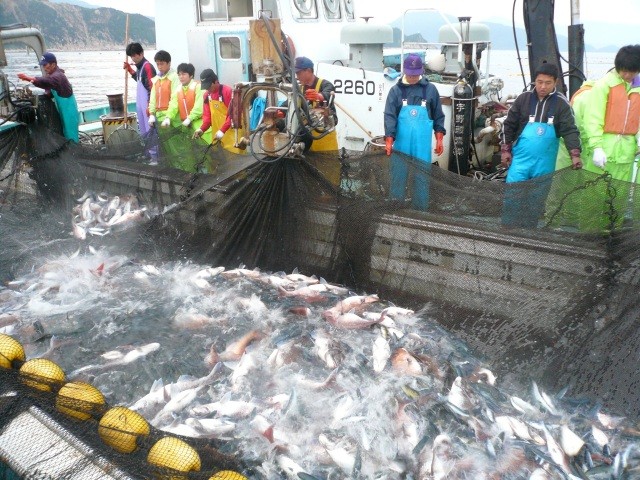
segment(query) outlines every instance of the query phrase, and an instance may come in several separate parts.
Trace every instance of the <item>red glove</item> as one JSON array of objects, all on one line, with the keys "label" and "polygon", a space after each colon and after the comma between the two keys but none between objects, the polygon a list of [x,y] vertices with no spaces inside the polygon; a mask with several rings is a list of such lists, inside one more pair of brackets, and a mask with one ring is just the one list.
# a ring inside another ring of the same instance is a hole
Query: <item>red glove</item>
[{"label": "red glove", "polygon": [[501,166],[507,169],[510,165],[512,160],[512,154],[511,150],[512,146],[511,144],[502,144],[501,147]]},{"label": "red glove", "polygon": [[125,61],[123,64],[123,69],[127,70],[129,73],[129,74],[133,75],[136,73],[132,66],[127,62]]},{"label": "red glove", "polygon": [[581,159],[581,151],[578,149],[571,149],[570,151],[570,155],[572,163],[572,168],[575,169],[581,169],[583,165]]},{"label": "red glove", "polygon": [[439,156],[443,153],[444,148],[443,145],[443,141],[444,133],[442,132],[437,132],[435,133],[436,141],[436,145],[434,151],[435,154]]},{"label": "red glove", "polygon": [[36,78],[27,75],[23,73],[18,73],[17,77],[24,81],[30,82],[34,82],[32,81]]},{"label": "red glove", "polygon": [[276,113],[276,118],[280,118],[281,119],[285,118],[286,115],[284,111],[282,110],[277,110]]},{"label": "red glove", "polygon": [[392,152],[392,148],[394,140],[394,138],[389,136],[387,137],[385,137],[385,147],[386,155],[389,156],[390,156]]},{"label": "red glove", "polygon": [[305,98],[309,101],[313,101],[320,102],[324,100],[324,98],[317,90],[313,89],[308,89],[304,92]]}]

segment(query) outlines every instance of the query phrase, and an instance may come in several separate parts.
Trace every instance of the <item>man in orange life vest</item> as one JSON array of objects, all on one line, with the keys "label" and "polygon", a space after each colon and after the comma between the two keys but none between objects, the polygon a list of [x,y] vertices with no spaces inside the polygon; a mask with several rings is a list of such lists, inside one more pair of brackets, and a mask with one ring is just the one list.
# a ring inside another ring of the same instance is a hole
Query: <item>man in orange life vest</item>
[{"label": "man in orange life vest", "polygon": [[177,68],[178,77],[181,85],[172,93],[165,119],[163,121],[161,126],[166,127],[170,125],[177,127],[181,125],[194,131],[198,129],[202,123],[203,99],[203,92],[198,81],[194,81],[195,67],[189,63],[181,63]]},{"label": "man in orange life vest", "polygon": [[[202,137],[206,142],[210,143],[215,139],[227,150],[234,153],[240,153],[243,151],[234,146],[235,140],[233,133],[227,133],[231,127],[231,119],[228,114],[228,108],[231,102],[232,90],[229,86],[221,84],[215,72],[211,69],[206,69],[201,72],[200,76],[201,88],[204,93],[203,98],[202,123],[199,128],[195,130],[193,137],[198,138]],[[238,134],[240,139],[241,133]]]},{"label": "man in orange life vest", "polygon": [[[582,160],[586,170],[598,175],[606,172],[614,179],[619,181],[612,184],[610,188],[595,190],[593,188],[581,189],[585,180],[575,180],[582,183],[574,188],[574,194],[579,228],[583,231],[602,231],[620,224],[628,214],[634,198],[628,182],[638,182],[637,168],[634,161],[640,148],[640,51],[640,45],[628,45],[620,48],[616,55],[613,68],[597,81],[586,81],[574,95],[571,100],[582,142]],[[559,153],[556,168],[562,168],[568,165],[567,156]],[[592,191],[601,191],[601,195],[592,195]]]},{"label": "man in orange life vest", "polygon": [[[156,64],[158,74],[152,80],[153,84],[150,95],[149,106],[149,117],[148,122],[150,127],[155,127],[156,121],[161,122],[166,118],[172,93],[180,86],[180,81],[175,71],[171,70],[171,56],[166,50],[159,50],[154,57]],[[157,164],[158,154],[154,149],[150,151],[151,159],[151,164]]]},{"label": "man in orange life vest", "polygon": [[197,169],[196,164],[198,160],[192,149],[193,144],[192,137],[194,131],[198,129],[202,122],[203,94],[199,82],[194,80],[195,67],[191,64],[181,63],[177,68],[180,86],[172,92],[166,115],[161,124],[162,129],[167,129],[170,125],[177,129],[172,131],[163,131],[161,135],[163,141],[162,146],[164,151],[170,152],[170,165],[194,173]]}]

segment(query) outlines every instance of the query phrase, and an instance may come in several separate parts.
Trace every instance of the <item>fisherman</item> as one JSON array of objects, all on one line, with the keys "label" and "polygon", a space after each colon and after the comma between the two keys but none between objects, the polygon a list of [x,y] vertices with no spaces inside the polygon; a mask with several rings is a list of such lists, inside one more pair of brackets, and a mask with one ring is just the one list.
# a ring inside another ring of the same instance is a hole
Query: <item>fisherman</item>
[{"label": "fisherman", "polygon": [[[522,182],[547,175],[554,171],[559,147],[559,137],[563,138],[574,169],[582,169],[580,137],[573,113],[566,97],[556,90],[558,70],[554,64],[544,63],[534,72],[534,89],[520,94],[511,107],[503,125],[501,144],[501,165],[508,170],[506,184]],[[512,186],[507,188],[505,198],[502,223],[507,226],[535,227],[542,214],[551,183],[551,177],[526,186]]]},{"label": "fisherman", "polygon": [[172,93],[166,115],[160,127],[166,128],[172,125],[187,133],[187,136],[175,134],[166,139],[163,148],[171,153],[170,158],[170,166],[192,172],[196,171],[196,159],[192,153],[192,136],[202,123],[203,99],[203,92],[200,87],[200,83],[194,80],[195,68],[191,63],[180,63],[177,68],[180,86]]},{"label": "fisherman", "polygon": [[200,83],[194,80],[195,68],[191,63],[181,63],[177,68],[180,85],[172,94],[166,116],[162,123],[162,127],[166,127],[173,123],[188,128],[197,130],[202,123],[203,99],[203,92],[200,87]]},{"label": "fisherman", "polygon": [[73,93],[73,89],[63,70],[58,67],[56,56],[52,53],[46,52],[42,56],[38,64],[43,67],[46,75],[37,78],[19,72],[18,77],[22,80],[32,83],[36,87],[44,89],[47,96],[53,96],[57,107],[61,122],[64,137],[76,143],[80,142],[78,128],[79,123],[78,116],[78,109],[76,99]]},{"label": "fisherman", "polygon": [[[424,77],[424,67],[422,58],[416,54],[408,54],[403,63],[403,77],[389,90],[384,111],[384,124],[386,153],[389,157],[394,150],[416,158],[422,166],[414,176],[412,206],[425,211],[428,205],[428,175],[432,160],[432,137],[435,133],[436,144],[433,152],[438,156],[443,153],[443,139],[446,132],[444,125],[445,118],[437,88]],[[395,155],[391,159],[391,199],[404,200],[409,170],[407,162]]]},{"label": "fisherman", "polygon": [[[241,153],[242,151],[234,145],[235,141],[232,135],[227,133],[231,127],[232,123],[228,111],[232,96],[232,91],[231,87],[221,84],[216,73],[211,69],[204,69],[200,75],[200,82],[203,95],[202,123],[194,132],[193,137],[198,138],[202,137],[207,143],[211,143],[214,139],[219,142],[226,150],[235,153]],[[217,131],[212,139],[212,131]]]},{"label": "fisherman", "polygon": [[124,62],[123,67],[137,83],[136,94],[136,107],[138,127],[141,135],[145,136],[150,129],[148,121],[149,117],[149,106],[150,94],[152,87],[152,80],[156,73],[155,67],[145,58],[143,48],[141,44],[137,42],[132,42],[127,45],[126,50],[126,54],[135,63],[136,71],[128,62]]},{"label": "fisherman", "polygon": [[602,78],[594,82],[586,82],[572,99],[576,110],[576,119],[584,146],[582,158],[586,170],[596,173],[608,172],[613,178],[629,182],[633,180],[633,164],[640,142],[640,138],[636,139],[640,129],[640,55],[640,45],[626,45],[618,51],[614,60],[614,67]]},{"label": "fisherman", "polygon": [[[606,188],[593,195],[594,188],[584,188],[584,179],[576,179],[577,185],[566,185],[563,190],[571,189],[571,195],[564,195],[566,204],[572,205],[575,212],[572,217],[581,231],[603,231],[622,224],[627,210],[633,203],[628,182],[637,183],[637,166],[634,162],[640,145],[640,76],[640,45],[626,45],[618,51],[614,60],[614,67],[602,78],[596,81],[586,81],[571,99],[583,145],[582,156],[585,170],[600,175],[606,172],[613,179],[621,181],[615,183],[614,188]],[[559,152],[556,167],[561,168],[567,164],[566,154]]]},{"label": "fisherman", "polygon": [[[153,85],[150,93],[149,110],[149,117],[148,122],[150,127],[154,127],[157,121],[162,123],[166,117],[172,93],[180,86],[180,81],[175,71],[171,70],[171,55],[166,50],[159,50],[154,57],[156,64],[158,74],[152,79]],[[158,159],[158,155],[157,151],[152,151],[150,164],[157,165]]]},{"label": "fisherman", "polygon": [[[295,74],[305,98],[309,103],[309,107],[312,108],[328,106],[330,113],[333,118],[334,126],[338,122],[333,97],[335,93],[335,87],[330,81],[317,77],[314,73],[314,63],[307,57],[302,56],[295,59]],[[338,152],[338,146],[337,135],[335,129],[324,136],[320,137],[323,132],[315,130],[306,134],[306,142],[311,152]],[[337,186],[340,181],[340,162],[335,159],[309,157],[308,160],[332,183]]]}]

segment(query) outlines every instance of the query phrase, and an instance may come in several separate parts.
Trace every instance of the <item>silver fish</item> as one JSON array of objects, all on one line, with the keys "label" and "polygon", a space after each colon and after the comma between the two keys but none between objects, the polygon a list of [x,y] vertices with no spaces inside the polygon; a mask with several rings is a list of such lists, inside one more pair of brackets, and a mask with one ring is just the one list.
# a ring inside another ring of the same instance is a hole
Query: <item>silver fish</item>
[{"label": "silver fish", "polygon": [[80,374],[87,374],[85,373],[107,370],[111,368],[128,364],[153,352],[158,350],[161,344],[153,342],[136,348],[128,352],[121,358],[102,364],[94,364],[85,366],[75,370],[68,374],[68,378],[72,378],[77,376]]},{"label": "silver fish", "polygon": [[186,418],[185,424],[192,427],[206,437],[218,438],[232,432],[236,429],[236,424],[226,419],[214,418],[215,419],[203,418],[198,419],[194,418]]}]

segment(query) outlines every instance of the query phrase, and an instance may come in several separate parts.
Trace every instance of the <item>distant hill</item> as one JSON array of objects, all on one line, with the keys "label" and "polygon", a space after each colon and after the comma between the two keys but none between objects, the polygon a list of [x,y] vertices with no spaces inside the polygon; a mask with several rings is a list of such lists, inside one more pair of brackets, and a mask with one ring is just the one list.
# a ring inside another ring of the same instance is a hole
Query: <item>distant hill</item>
[{"label": "distant hill", "polygon": [[[439,29],[446,24],[440,15],[427,15],[408,16],[405,19],[405,30],[408,35],[421,35],[427,42],[437,42]],[[512,27],[502,23],[483,21],[481,23],[489,27],[491,36],[492,48],[498,50],[515,50],[516,46]],[[400,42],[402,23],[402,19],[398,18],[389,24],[394,29],[394,41],[386,46],[399,46]],[[585,50],[593,52],[599,51],[606,52],[615,52],[623,43],[617,46],[613,45],[597,48],[585,42]],[[515,27],[516,34],[520,50],[526,50],[526,33],[524,28]],[[560,51],[566,51],[568,46],[568,37],[556,28],[556,34]],[[588,25],[586,39],[591,31],[595,36],[602,28],[606,32],[607,25]],[[450,15],[446,16],[453,25],[458,23],[457,17]],[[608,25],[609,31],[613,26]]]},{"label": "distant hill", "polygon": [[[110,8],[87,8],[66,3],[56,3],[46,0],[0,0],[0,25],[25,24],[37,27],[43,34],[48,48],[56,50],[66,49],[81,50],[104,50],[124,48],[126,13]],[[147,17],[139,14],[129,14],[129,34],[131,41],[138,41],[147,49],[155,49],[155,22]]]}]

